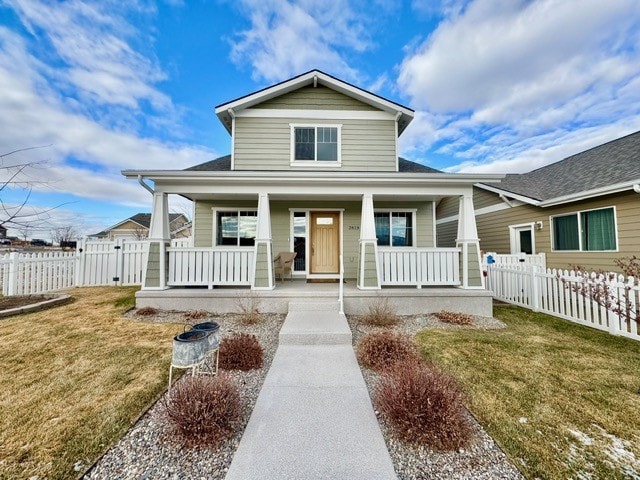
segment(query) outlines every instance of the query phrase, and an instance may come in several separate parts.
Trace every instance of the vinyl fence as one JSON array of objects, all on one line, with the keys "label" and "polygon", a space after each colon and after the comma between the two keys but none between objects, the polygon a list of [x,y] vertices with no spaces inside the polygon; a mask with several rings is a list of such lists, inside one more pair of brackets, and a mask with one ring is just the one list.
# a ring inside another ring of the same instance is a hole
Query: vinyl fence
[{"label": "vinyl fence", "polygon": [[544,268],[529,264],[491,264],[483,266],[487,270],[486,288],[492,290],[495,298],[503,301],[546,313],[584,325],[640,341],[638,325],[640,317],[640,287],[636,278],[613,274],[607,275]]},{"label": "vinyl fence", "polygon": [[75,286],[128,285],[141,285],[146,266],[148,242],[123,240],[111,241],[84,241],[80,242],[75,252],[44,252],[32,253],[14,252],[0,256],[0,278],[3,296],[35,294],[45,293]]}]

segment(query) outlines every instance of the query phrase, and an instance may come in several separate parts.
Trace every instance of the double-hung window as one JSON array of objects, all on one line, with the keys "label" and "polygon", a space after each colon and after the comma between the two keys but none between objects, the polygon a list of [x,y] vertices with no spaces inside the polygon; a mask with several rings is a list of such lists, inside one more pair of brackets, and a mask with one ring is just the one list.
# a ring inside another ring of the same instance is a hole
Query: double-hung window
[{"label": "double-hung window", "polygon": [[411,211],[379,211],[374,213],[374,217],[378,246],[409,247],[414,246],[414,238],[415,212]]},{"label": "double-hung window", "polygon": [[325,165],[339,164],[341,160],[340,150],[341,142],[341,125],[297,125],[291,124],[291,163],[310,164],[313,162],[321,162]]},{"label": "double-hung window", "polygon": [[615,211],[613,207],[584,211],[551,217],[553,250],[558,251],[613,251],[617,250]]},{"label": "double-hung window", "polygon": [[253,210],[215,210],[216,240],[216,246],[254,246],[255,240],[257,229],[257,211]]}]

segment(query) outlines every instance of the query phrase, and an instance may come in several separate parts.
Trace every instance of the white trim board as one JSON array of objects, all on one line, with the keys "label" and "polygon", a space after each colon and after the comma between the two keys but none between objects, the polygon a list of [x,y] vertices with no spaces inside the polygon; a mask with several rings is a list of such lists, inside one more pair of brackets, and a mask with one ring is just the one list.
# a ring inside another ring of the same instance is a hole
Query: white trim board
[{"label": "white trim board", "polygon": [[382,111],[352,110],[319,110],[297,109],[247,109],[238,112],[234,115],[238,118],[285,118],[311,120],[384,120],[395,121],[395,115]]},{"label": "white trim board", "polygon": [[[477,216],[496,212],[524,205],[526,203],[515,200],[509,205],[502,203],[481,208],[474,211],[475,216]],[[436,225],[438,225],[455,221],[459,220],[459,215],[457,214],[455,215],[439,219],[436,220]]]}]

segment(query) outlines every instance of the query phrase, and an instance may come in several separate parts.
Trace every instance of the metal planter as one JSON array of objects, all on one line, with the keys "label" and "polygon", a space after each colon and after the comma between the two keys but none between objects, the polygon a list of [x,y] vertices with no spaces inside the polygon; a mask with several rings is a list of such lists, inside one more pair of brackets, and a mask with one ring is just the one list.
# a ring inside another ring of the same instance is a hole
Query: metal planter
[{"label": "metal planter", "polygon": [[206,331],[198,330],[192,330],[182,333],[174,337],[173,344],[173,353],[172,366],[185,368],[199,364],[204,360],[206,355],[209,350],[209,336]]},{"label": "metal planter", "polygon": [[214,322],[204,322],[192,326],[192,331],[203,331],[208,334],[208,338],[209,350],[215,349],[219,347],[220,339],[220,327],[218,323]]}]

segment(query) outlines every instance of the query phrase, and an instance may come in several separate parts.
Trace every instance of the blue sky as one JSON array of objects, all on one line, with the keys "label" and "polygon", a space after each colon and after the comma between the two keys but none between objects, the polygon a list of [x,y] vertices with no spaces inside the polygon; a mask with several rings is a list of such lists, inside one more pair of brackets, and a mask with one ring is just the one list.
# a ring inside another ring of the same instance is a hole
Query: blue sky
[{"label": "blue sky", "polygon": [[[230,138],[213,113],[214,106],[309,70],[316,68],[417,110],[414,121],[401,137],[401,153],[409,159],[454,172],[525,172],[640,129],[640,3],[636,0],[440,0],[340,0],[319,2],[308,0],[78,1],[0,0],[0,154],[31,146],[45,146],[3,158],[5,166],[34,161],[40,165],[25,172],[34,188],[28,203],[35,208],[52,208],[49,219],[27,235],[46,238],[52,226],[74,224],[82,234],[94,232],[140,211],[150,211],[150,195],[136,183],[122,178],[119,170],[133,168],[184,168],[230,152]],[[3,189],[0,198],[7,208],[23,200],[24,190]],[[189,206],[172,198],[172,209],[189,213]]]}]

